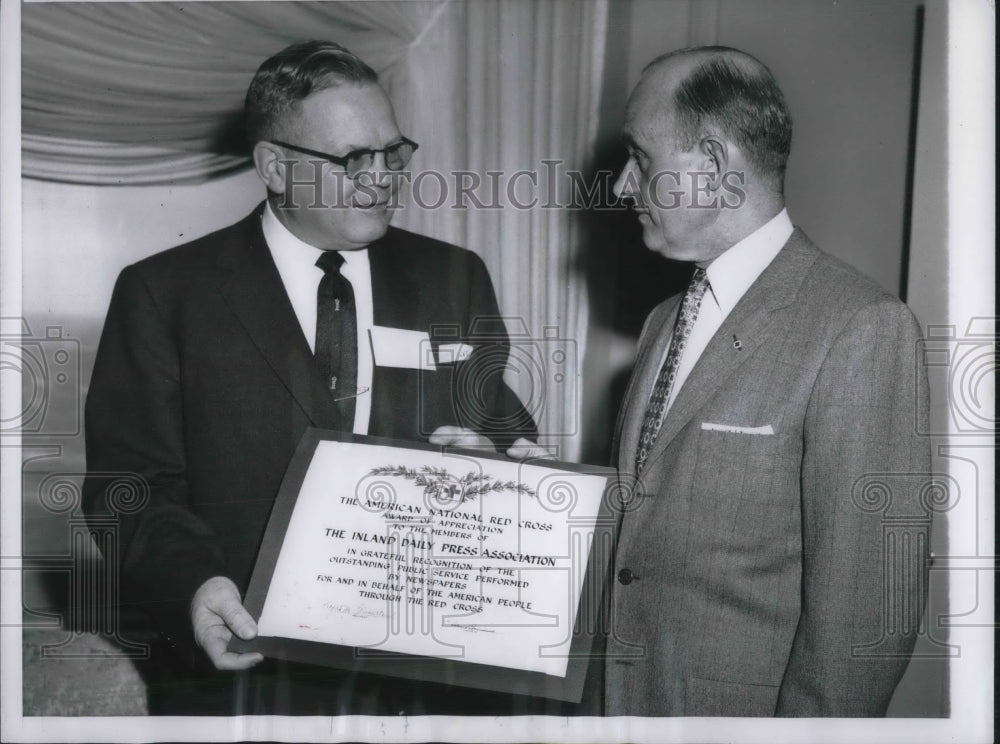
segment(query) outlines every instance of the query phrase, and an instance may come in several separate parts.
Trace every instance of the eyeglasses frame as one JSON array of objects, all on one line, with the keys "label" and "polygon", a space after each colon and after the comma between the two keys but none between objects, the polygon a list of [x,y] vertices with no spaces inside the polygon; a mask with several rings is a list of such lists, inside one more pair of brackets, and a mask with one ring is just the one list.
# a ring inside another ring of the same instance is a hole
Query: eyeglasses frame
[{"label": "eyeglasses frame", "polygon": [[[414,153],[419,148],[419,144],[404,136],[400,140],[385,148],[378,149],[364,148],[353,150],[342,156],[337,156],[275,139],[268,140],[273,144],[322,159],[342,167],[347,171],[347,167],[352,158],[358,158],[369,154],[374,161],[374,156],[380,153],[384,155],[390,150],[405,144],[412,146]],[[361,169],[353,174],[348,173],[348,177],[353,179],[368,169]],[[387,163],[389,170],[397,171],[402,169],[406,164],[397,169],[390,168]]]}]

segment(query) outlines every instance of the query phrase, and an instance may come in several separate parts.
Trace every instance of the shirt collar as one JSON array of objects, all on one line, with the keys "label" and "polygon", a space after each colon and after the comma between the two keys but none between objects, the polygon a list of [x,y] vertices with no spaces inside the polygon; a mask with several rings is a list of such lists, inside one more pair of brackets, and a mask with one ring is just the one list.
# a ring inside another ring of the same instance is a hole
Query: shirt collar
[{"label": "shirt collar", "polygon": [[750,287],[778,254],[794,230],[786,209],[782,209],[780,213],[748,236],[731,247],[712,262],[706,269],[711,291],[724,315],[728,315]]},{"label": "shirt collar", "polygon": [[[280,265],[314,266],[323,251],[303,241],[296,236],[278,219],[271,206],[270,202],[266,202],[262,217],[262,230],[266,241],[276,263]],[[355,250],[340,251],[346,266],[367,260],[367,248]],[[323,270],[315,267],[318,272]]]}]

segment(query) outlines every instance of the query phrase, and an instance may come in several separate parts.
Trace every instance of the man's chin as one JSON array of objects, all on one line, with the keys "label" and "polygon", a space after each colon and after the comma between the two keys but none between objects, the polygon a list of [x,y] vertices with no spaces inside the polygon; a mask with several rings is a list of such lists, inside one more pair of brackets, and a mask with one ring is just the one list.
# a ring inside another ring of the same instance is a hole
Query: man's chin
[{"label": "man's chin", "polygon": [[377,213],[356,213],[357,218],[350,235],[351,241],[357,244],[367,244],[379,239],[385,235],[388,229],[392,213],[384,209]]},{"label": "man's chin", "polygon": [[643,243],[648,250],[665,256],[669,258],[668,252],[670,249],[663,237],[659,232],[654,230],[648,225],[644,225],[642,236]]},{"label": "man's chin", "polygon": [[644,243],[648,250],[658,254],[667,259],[674,261],[687,262],[696,260],[691,251],[666,242],[662,238],[657,240],[644,240]]}]

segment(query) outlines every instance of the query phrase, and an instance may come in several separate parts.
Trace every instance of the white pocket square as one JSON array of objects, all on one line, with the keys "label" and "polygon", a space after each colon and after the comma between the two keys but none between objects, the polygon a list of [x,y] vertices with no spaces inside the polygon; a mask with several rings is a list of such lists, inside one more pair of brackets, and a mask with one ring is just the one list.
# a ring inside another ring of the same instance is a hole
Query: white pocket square
[{"label": "white pocket square", "polygon": [[702,422],[701,427],[702,431],[717,431],[731,433],[755,435],[774,435],[774,430],[771,424],[758,427],[748,427],[706,422]]}]

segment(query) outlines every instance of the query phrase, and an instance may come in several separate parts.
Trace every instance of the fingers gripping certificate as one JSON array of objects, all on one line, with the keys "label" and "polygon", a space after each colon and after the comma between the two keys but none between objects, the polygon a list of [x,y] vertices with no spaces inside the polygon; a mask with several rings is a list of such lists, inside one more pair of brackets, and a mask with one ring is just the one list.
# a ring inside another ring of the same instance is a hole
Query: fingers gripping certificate
[{"label": "fingers gripping certificate", "polygon": [[519,462],[504,458],[311,430],[302,442],[277,499],[247,597],[246,606],[258,618],[259,638],[241,646],[288,659],[358,668],[359,661],[375,672],[577,700],[590,640],[586,627],[596,624],[595,601],[607,562],[612,521],[608,516],[606,493],[611,471],[542,461]]}]

